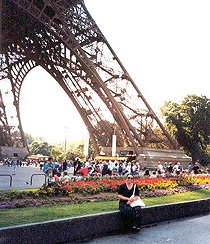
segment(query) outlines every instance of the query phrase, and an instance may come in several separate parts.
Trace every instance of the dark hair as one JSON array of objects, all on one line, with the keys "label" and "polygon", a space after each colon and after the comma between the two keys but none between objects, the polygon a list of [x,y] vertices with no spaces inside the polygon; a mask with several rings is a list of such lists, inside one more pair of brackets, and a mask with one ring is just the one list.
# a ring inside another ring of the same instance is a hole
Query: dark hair
[{"label": "dark hair", "polygon": [[144,173],[144,175],[150,175],[149,170],[147,168]]},{"label": "dark hair", "polygon": [[131,176],[134,178],[133,174],[129,173],[127,176],[127,179],[130,175]]},{"label": "dark hair", "polygon": [[48,161],[53,160],[53,159],[54,158],[50,157],[49,156]]}]

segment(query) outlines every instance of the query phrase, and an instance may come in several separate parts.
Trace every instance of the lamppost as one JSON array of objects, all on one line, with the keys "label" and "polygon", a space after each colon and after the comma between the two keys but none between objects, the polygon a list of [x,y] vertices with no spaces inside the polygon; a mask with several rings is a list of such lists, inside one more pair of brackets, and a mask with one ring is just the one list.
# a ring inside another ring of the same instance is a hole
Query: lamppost
[{"label": "lamppost", "polygon": [[116,141],[117,139],[115,131],[115,123],[114,125],[114,132],[112,136],[112,157],[115,157],[116,155]]}]

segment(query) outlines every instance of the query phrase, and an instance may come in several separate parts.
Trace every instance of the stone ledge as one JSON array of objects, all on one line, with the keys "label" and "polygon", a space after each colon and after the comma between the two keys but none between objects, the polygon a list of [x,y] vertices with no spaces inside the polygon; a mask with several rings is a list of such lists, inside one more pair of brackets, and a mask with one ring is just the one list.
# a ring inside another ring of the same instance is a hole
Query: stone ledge
[{"label": "stone ledge", "polygon": [[[112,212],[90,215],[79,217],[69,218],[30,224],[1,228],[0,229],[0,243],[3,244],[29,243],[31,244],[35,243],[44,244],[51,243],[49,244],[58,243],[69,242],[77,240],[81,240],[93,236],[117,232],[121,230],[121,219],[119,211]],[[142,208],[143,214],[143,219],[142,221],[143,225],[151,224],[168,220],[193,216],[201,214],[205,214],[210,212],[210,197],[209,199],[205,199],[172,204],[158,205],[150,207],[146,207]]]}]

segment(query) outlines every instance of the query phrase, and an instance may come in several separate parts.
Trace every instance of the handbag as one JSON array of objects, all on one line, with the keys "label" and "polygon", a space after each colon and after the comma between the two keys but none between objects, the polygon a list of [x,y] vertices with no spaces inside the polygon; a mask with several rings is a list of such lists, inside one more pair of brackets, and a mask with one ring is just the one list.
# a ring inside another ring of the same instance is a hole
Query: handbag
[{"label": "handbag", "polygon": [[[129,205],[132,207],[138,207],[136,206],[144,207],[145,205],[145,204],[141,199],[139,196],[138,199],[134,201]],[[133,192],[132,197],[136,196],[135,195],[136,184],[135,183]]]}]

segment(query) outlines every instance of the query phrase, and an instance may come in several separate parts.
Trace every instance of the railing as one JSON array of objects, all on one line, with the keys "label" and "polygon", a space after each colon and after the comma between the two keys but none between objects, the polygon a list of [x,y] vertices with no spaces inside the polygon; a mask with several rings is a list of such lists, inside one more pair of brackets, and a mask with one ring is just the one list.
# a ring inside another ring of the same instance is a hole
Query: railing
[{"label": "railing", "polygon": [[10,177],[10,188],[12,185],[12,176],[9,174],[0,174],[0,176],[6,176]]},{"label": "railing", "polygon": [[30,185],[32,185],[32,182],[33,176],[38,175],[44,175],[45,177],[45,184],[46,182],[46,177],[48,177],[44,174],[32,174],[31,176]]}]

